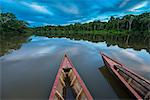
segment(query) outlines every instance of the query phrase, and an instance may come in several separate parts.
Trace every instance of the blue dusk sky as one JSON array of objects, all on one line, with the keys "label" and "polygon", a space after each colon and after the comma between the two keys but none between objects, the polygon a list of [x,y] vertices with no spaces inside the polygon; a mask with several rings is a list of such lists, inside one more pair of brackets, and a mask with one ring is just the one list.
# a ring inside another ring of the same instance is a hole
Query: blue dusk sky
[{"label": "blue dusk sky", "polygon": [[27,21],[30,25],[31,26],[53,25],[64,25],[76,23],[78,22],[83,23],[90,22],[96,20],[107,21],[110,17],[111,16],[119,17],[123,16],[127,14],[140,14],[146,12],[150,12],[150,0],[0,0],[0,6],[1,12],[10,12],[15,14],[18,19]]}]

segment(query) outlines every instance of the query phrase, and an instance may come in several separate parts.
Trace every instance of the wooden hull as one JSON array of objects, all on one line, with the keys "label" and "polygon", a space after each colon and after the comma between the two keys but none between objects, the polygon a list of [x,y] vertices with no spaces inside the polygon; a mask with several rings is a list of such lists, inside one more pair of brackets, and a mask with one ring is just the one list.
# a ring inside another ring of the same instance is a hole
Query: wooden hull
[{"label": "wooden hull", "polygon": [[105,66],[119,79],[130,92],[135,98],[140,99],[147,99],[149,100],[150,98],[150,82],[144,78],[140,76],[126,67],[122,64],[114,60],[102,53],[101,54],[101,55],[103,59]]},{"label": "wooden hull", "polygon": [[[75,68],[68,57],[67,56],[66,54],[63,59],[57,74],[56,77],[55,81],[50,94],[49,99],[50,100],[62,100],[67,99],[66,96],[66,87],[70,86],[68,87],[73,91],[74,99],[81,100],[93,100],[93,99],[90,93],[82,80],[79,75]],[[67,81],[68,80],[70,81]]]}]

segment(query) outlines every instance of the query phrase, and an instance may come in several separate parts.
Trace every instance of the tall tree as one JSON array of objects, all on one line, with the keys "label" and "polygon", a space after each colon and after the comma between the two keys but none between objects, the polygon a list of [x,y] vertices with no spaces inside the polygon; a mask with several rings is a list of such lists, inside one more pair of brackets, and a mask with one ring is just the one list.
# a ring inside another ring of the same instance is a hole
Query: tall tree
[{"label": "tall tree", "polygon": [[134,19],[134,15],[127,15],[122,18],[126,21],[127,25],[126,23],[126,29],[127,27],[129,31],[131,31],[133,19]]}]

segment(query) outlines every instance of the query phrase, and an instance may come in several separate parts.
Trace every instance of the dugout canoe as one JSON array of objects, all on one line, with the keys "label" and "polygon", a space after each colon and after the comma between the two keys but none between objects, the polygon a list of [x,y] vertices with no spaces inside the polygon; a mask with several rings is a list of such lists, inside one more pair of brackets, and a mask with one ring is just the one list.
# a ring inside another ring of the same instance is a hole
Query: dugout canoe
[{"label": "dugout canoe", "polygon": [[143,99],[150,100],[150,81],[144,78],[138,74],[134,72],[124,65],[113,59],[109,57],[103,53],[100,53],[104,62],[105,66],[109,69],[110,72],[114,74],[116,78],[118,78],[133,96],[137,99],[141,100]]},{"label": "dugout canoe", "polygon": [[83,81],[79,75],[77,71],[73,65],[71,61],[68,57],[66,54],[63,59],[57,74],[49,97],[49,100],[63,100],[67,99],[66,100],[70,99],[70,100],[74,99],[79,100],[93,100],[92,96],[91,95]]}]

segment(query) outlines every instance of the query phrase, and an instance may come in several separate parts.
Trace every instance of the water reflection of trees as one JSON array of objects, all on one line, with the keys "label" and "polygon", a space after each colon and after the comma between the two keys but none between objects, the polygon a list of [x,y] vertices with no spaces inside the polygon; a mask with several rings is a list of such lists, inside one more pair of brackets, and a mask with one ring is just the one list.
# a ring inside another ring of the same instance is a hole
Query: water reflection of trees
[{"label": "water reflection of trees", "polygon": [[57,25],[58,26],[51,25],[36,27],[27,27],[30,25],[24,21],[20,20],[18,20],[14,14],[10,13],[1,13],[1,26],[2,28],[0,30],[1,32],[0,37],[1,35],[0,41],[1,45],[0,46],[3,49],[0,49],[0,56],[1,56],[6,53],[12,49],[16,49],[20,47],[22,43],[24,43],[29,36],[36,35],[51,37],[66,37],[68,38],[80,40],[81,39],[96,42],[106,41],[108,45],[117,45],[123,48],[133,48],[137,50],[144,49],[146,49],[149,53],[150,51],[150,17],[149,19],[150,14],[149,12],[145,12],[145,13],[138,15],[126,15],[121,18],[119,16],[118,18],[111,16],[111,18],[107,21],[109,22],[103,22],[99,20],[87,23],[76,23],[68,25],[63,26]]},{"label": "water reflection of trees", "polygon": [[[132,36],[134,37],[130,36],[130,37],[128,41],[129,42],[126,42],[128,37],[129,36],[123,35],[125,36],[117,35],[110,35],[96,34],[75,32],[61,32],[63,33],[59,32],[60,33],[56,32],[45,31],[44,34],[44,36],[46,36],[50,38],[55,37],[60,37],[58,38],[64,37],[77,40],[86,40],[94,42],[104,42],[104,40],[107,44],[107,46],[113,45],[117,45],[122,48],[132,48],[136,50],[146,49],[147,52],[150,52],[150,40],[149,38],[145,39],[144,40],[143,36]],[[42,33],[37,31],[35,35],[43,36],[43,34],[40,34]]]}]

